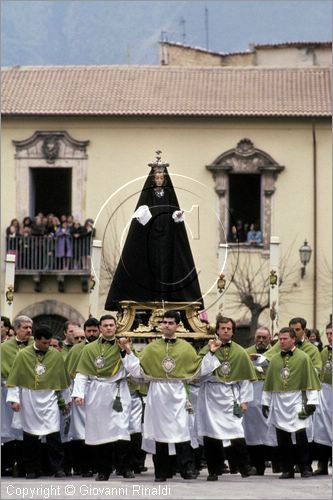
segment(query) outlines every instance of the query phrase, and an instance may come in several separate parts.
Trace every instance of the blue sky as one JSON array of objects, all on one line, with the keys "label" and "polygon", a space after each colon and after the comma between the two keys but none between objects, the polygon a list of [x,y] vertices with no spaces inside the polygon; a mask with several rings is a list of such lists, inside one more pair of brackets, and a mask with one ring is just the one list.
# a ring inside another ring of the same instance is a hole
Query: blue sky
[{"label": "blue sky", "polygon": [[220,52],[245,51],[250,43],[273,43],[289,41],[331,41],[332,4],[330,0],[261,0],[257,1],[247,0],[182,1],[172,0],[160,1],[68,0],[1,0],[1,62],[2,66],[23,65],[88,64],[159,64],[159,43],[162,31],[169,41],[184,42],[189,45],[206,48],[208,39],[208,49]]}]

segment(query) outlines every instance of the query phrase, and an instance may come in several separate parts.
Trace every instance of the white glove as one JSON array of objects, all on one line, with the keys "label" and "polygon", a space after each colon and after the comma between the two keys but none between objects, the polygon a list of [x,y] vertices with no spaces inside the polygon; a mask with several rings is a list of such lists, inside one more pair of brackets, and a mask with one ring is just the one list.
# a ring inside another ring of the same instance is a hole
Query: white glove
[{"label": "white glove", "polygon": [[184,221],[184,211],[182,210],[176,210],[172,215],[172,217],[175,223],[185,222]]}]

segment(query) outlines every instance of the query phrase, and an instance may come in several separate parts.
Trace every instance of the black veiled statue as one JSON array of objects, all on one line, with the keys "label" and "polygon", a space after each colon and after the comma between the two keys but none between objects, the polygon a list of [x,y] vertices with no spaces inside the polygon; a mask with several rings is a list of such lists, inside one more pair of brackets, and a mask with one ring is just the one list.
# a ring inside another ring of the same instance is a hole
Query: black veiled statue
[{"label": "black veiled statue", "polygon": [[135,212],[136,217],[132,220],[122,253],[111,286],[105,305],[105,310],[120,310],[119,301],[135,301],[140,303],[156,301],[181,302],[200,302],[203,307],[201,292],[183,217],[167,168],[169,164],[163,163],[160,156],[161,152],[157,150],[157,157],[155,162],[149,164],[151,170],[144,184]]}]

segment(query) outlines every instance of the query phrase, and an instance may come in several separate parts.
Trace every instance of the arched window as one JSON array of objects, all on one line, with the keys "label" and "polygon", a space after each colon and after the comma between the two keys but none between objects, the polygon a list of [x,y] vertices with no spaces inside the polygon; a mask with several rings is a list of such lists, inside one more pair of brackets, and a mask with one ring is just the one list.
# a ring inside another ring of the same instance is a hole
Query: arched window
[{"label": "arched window", "polygon": [[256,246],[268,249],[271,230],[271,198],[275,190],[275,182],[278,175],[285,167],[280,165],[267,153],[254,147],[251,139],[243,138],[236,147],[223,153],[206,168],[212,172],[215,182],[215,190],[219,197],[219,215],[225,230],[220,229],[220,243],[226,243],[226,239],[232,245],[232,228],[236,226],[238,243],[248,245],[247,236],[251,224],[254,224],[258,237]]}]

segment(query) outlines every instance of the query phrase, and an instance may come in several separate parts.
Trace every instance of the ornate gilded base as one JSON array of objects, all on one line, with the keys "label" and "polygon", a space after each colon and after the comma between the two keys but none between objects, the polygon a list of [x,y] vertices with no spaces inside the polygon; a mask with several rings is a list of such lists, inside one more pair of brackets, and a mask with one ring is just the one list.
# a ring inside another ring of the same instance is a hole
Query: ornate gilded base
[{"label": "ornate gilded base", "polygon": [[[120,304],[122,309],[117,316],[117,336],[122,336],[146,338],[153,338],[161,336],[161,323],[165,310],[175,310],[179,312],[183,319],[177,330],[177,337],[183,338],[204,339],[212,338],[214,333],[214,327],[201,321],[199,315],[201,304],[196,302],[148,302],[140,303],[132,301],[121,301]],[[144,321],[139,320],[144,316]]]}]

